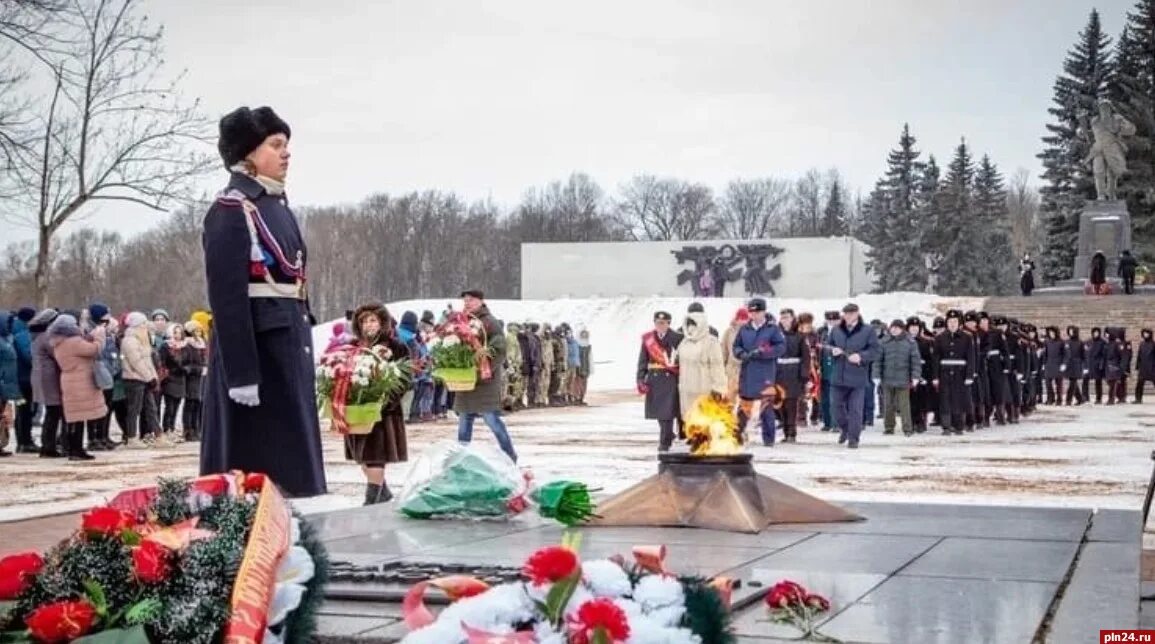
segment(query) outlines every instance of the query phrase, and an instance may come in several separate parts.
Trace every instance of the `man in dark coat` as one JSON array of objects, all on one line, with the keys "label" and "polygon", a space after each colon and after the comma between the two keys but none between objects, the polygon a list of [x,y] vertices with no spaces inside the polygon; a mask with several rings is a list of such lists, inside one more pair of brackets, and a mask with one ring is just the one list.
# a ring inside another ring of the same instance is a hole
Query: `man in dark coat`
[{"label": "man in dark coat", "polygon": [[1124,293],[1129,295],[1134,293],[1134,286],[1138,263],[1129,250],[1123,250],[1118,265],[1117,272],[1118,276],[1122,279],[1124,288]]},{"label": "man in dark coat", "polygon": [[784,437],[783,442],[792,443],[796,442],[797,427],[799,415],[798,408],[799,402],[806,393],[811,380],[811,357],[810,346],[806,337],[797,329],[793,309],[781,309],[779,319],[779,325],[785,338],[785,350],[778,362],[776,381],[782,388],[785,395],[785,399],[780,412]]},{"label": "man in dark coat", "polygon": [[1141,339],[1136,356],[1136,371],[1137,375],[1134,404],[1138,404],[1142,402],[1145,384],[1149,382],[1155,384],[1155,341],[1150,328],[1143,328],[1141,332]]},{"label": "man in dark coat", "polygon": [[1126,399],[1128,387],[1128,378],[1132,369],[1133,349],[1131,342],[1124,338],[1122,346],[1122,373],[1119,390],[1119,403],[1126,403]]},{"label": "man in dark coat", "polygon": [[977,426],[983,426],[989,401],[989,392],[987,385],[985,351],[985,335],[978,327],[982,314],[976,311],[967,311],[964,315],[964,332],[971,334],[973,350],[975,354],[974,358],[975,372],[971,375],[972,383],[968,388],[971,395],[971,413],[967,416],[966,431],[972,431]]},{"label": "man in dark coat", "polygon": [[675,422],[681,425],[678,383],[677,350],[683,337],[670,329],[672,317],[668,312],[660,311],[654,314],[654,329],[643,335],[637,365],[637,388],[640,395],[645,395],[645,419],[657,420],[660,428],[659,451],[669,451],[675,437],[674,426]]},{"label": "man in dark coat", "polygon": [[862,429],[864,400],[869,379],[869,364],[878,358],[879,343],[876,331],[862,322],[857,304],[850,303],[843,307],[843,318],[840,324],[832,328],[824,347],[824,352],[829,352],[834,359],[831,380],[832,406],[840,432],[839,443],[847,443],[849,448],[857,450]]},{"label": "man in dark coat", "polygon": [[221,119],[218,149],[231,176],[227,189],[217,197],[205,218],[203,238],[208,298],[214,317],[204,408],[200,474],[224,473],[234,469],[265,473],[291,497],[305,497],[327,493],[317,412],[310,308],[304,290],[307,256],[303,236],[284,195],[284,181],[288,168],[290,127],[270,109],[241,107]]},{"label": "man in dark coat", "polygon": [[484,293],[479,290],[462,291],[463,310],[467,315],[480,322],[484,331],[485,346],[478,351],[478,357],[487,348],[492,375],[487,379],[479,378],[474,390],[458,392],[454,400],[454,410],[458,415],[458,441],[467,444],[471,441],[474,422],[479,416],[491,430],[501,449],[514,463],[518,458],[508,431],[501,417],[504,388],[504,366],[507,356],[507,342],[503,323],[491,314],[484,300]]},{"label": "man in dark coat", "polygon": [[1082,384],[1082,395],[1084,400],[1090,400],[1090,381],[1095,380],[1095,405],[1102,404],[1103,383],[1106,373],[1106,342],[1102,337],[1102,331],[1100,327],[1092,327],[1091,332],[1091,339],[1085,343],[1085,374]]},{"label": "man in dark coat", "polygon": [[1024,377],[1022,372],[1025,367],[1023,346],[1025,342],[1025,337],[1023,327],[1017,319],[1008,319],[1004,318],[999,321],[1007,321],[1007,326],[1004,331],[1004,336],[1007,346],[1007,382],[1010,395],[1009,404],[1009,415],[1008,422],[1016,425],[1024,411]]},{"label": "man in dark coat", "polygon": [[1115,405],[1117,401],[1121,401],[1126,398],[1121,386],[1124,375],[1123,367],[1124,349],[1123,335],[1120,329],[1109,327],[1106,330],[1106,341],[1104,351],[1104,361],[1105,365],[1104,372],[1107,383],[1108,393],[1107,405]]},{"label": "man in dark coat", "polygon": [[972,406],[970,388],[973,384],[975,355],[972,336],[961,329],[962,313],[957,310],[949,310],[946,317],[946,330],[935,338],[935,358],[932,381],[939,393],[940,407],[940,419],[944,435],[962,435]]},{"label": "man in dark coat", "polygon": [[523,369],[527,376],[527,406],[531,408],[539,407],[538,400],[538,393],[541,387],[542,371],[541,367],[542,351],[542,340],[540,336],[541,326],[537,323],[530,323],[523,334],[526,342],[526,348],[523,352]]},{"label": "man in dark coat", "polygon": [[740,328],[735,338],[733,346],[728,348],[740,363],[739,390],[738,395],[740,400],[738,416],[739,428],[744,431],[752,413],[754,403],[760,401],[759,421],[763,446],[774,445],[776,429],[774,404],[785,402],[776,400],[775,386],[777,379],[777,363],[786,351],[786,340],[781,331],[766,312],[767,304],[763,298],[753,298],[746,304],[751,319]]},{"label": "man in dark coat", "polygon": [[1008,323],[1006,317],[998,316],[993,317],[994,327],[992,329],[992,318],[984,313],[980,318],[980,332],[985,344],[984,348],[987,386],[989,398],[983,425],[988,427],[993,413],[997,425],[1004,426],[1012,416],[1011,407],[1011,394],[1008,379],[1011,364],[1009,347],[1005,333]]},{"label": "man in dark coat", "polygon": [[1102,251],[1096,251],[1093,255],[1091,261],[1090,277],[1089,280],[1093,288],[1094,293],[1099,294],[1104,293],[1104,285],[1106,282],[1106,277],[1107,263],[1105,255]]},{"label": "man in dark coat", "polygon": [[18,310],[10,322],[12,339],[17,356],[17,368],[18,386],[21,393],[21,398],[15,408],[15,417],[13,421],[18,453],[22,449],[30,454],[41,450],[32,440],[33,419],[37,411],[33,396],[32,377],[33,356],[32,351],[32,340],[29,324],[36,314],[36,310],[30,307],[25,307]]},{"label": "man in dark coat", "polygon": [[1059,335],[1059,328],[1055,326],[1050,326],[1045,329],[1046,336],[1042,344],[1042,376],[1046,383],[1046,405],[1062,405],[1062,381],[1066,368],[1066,345]]},{"label": "man in dark coat", "polygon": [[933,411],[933,389],[930,383],[932,379],[931,373],[933,358],[933,336],[928,333],[922,320],[915,315],[906,320],[908,333],[914,340],[918,349],[921,363],[918,381],[912,388],[910,397],[913,428],[914,433],[925,433],[928,425],[928,414]]},{"label": "man in dark coat", "polygon": [[1081,389],[1081,381],[1088,374],[1085,365],[1085,351],[1083,343],[1079,336],[1079,328],[1075,326],[1067,326],[1067,337],[1065,344],[1065,362],[1063,370],[1067,381],[1067,388],[1065,404],[1070,406],[1073,399],[1077,400],[1077,405],[1081,405],[1086,402]]}]

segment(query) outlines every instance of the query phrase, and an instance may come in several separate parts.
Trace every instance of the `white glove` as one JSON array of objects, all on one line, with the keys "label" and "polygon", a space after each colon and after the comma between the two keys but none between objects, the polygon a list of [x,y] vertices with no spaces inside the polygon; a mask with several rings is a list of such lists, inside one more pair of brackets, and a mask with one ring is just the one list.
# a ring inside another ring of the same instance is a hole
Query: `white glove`
[{"label": "white glove", "polygon": [[968,379],[964,381],[964,383],[966,386],[970,386],[974,384],[974,380],[970,379]]},{"label": "white glove", "polygon": [[920,380],[916,378],[911,380],[911,387],[914,388],[918,386],[921,382]]},{"label": "white glove", "polygon": [[1088,369],[1084,369],[1083,371],[1083,375],[1086,376],[1089,374],[1089,370]]},{"label": "white glove", "polygon": [[230,388],[227,393],[231,399],[238,404],[250,407],[255,407],[260,405],[258,385],[248,385],[240,387]]},{"label": "white glove", "polygon": [[1065,372],[1067,368],[1068,367],[1064,364],[1060,366],[1060,371],[1061,371]]}]

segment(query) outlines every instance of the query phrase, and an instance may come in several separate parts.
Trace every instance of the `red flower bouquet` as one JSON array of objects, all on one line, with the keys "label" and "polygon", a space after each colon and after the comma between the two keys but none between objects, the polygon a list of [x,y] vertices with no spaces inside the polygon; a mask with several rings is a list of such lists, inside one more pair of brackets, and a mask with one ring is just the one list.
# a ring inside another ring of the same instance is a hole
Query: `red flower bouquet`
[{"label": "red flower bouquet", "polygon": [[450,391],[471,391],[475,388],[477,380],[486,381],[492,379],[493,373],[488,345],[489,339],[485,328],[481,321],[461,312],[453,312],[435,331],[436,336],[430,343],[430,356],[434,366],[433,377],[442,380]]},{"label": "red flower bouquet", "polygon": [[823,596],[810,592],[798,583],[788,580],[784,580],[775,584],[766,595],[765,601],[771,612],[772,621],[791,624],[803,632],[802,639],[809,639],[832,642],[836,641],[817,632],[817,622],[819,616],[829,611],[831,607],[830,601]]},{"label": "red flower bouquet", "polygon": [[88,633],[97,621],[97,609],[86,599],[76,601],[62,601],[49,604],[36,609],[24,620],[35,641],[47,643],[68,642]]},{"label": "red flower bouquet", "polygon": [[44,565],[44,560],[38,553],[28,552],[7,556],[0,559],[0,600],[10,600],[14,599],[27,588],[33,578],[40,572]]}]

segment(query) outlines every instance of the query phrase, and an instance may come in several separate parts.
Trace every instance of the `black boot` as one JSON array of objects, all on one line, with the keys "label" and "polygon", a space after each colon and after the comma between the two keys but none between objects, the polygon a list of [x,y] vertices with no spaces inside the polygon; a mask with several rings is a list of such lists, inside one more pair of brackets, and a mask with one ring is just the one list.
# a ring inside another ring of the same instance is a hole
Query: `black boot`
[{"label": "black boot", "polygon": [[86,461],[95,460],[94,456],[85,451],[84,442],[85,422],[80,422],[67,425],[66,438],[68,450],[68,457],[70,461]]},{"label": "black boot", "polygon": [[365,498],[363,505],[366,506],[376,504],[381,492],[381,485],[370,483],[366,483]]},{"label": "black boot", "polygon": [[386,503],[392,500],[394,496],[385,481],[379,486],[379,493],[375,502],[376,503]]}]

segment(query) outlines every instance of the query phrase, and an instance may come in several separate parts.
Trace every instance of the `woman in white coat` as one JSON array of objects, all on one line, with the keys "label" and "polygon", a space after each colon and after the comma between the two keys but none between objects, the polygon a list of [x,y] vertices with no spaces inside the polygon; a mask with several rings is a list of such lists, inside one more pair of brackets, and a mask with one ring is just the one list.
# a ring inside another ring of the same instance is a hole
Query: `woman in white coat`
[{"label": "woman in white coat", "polygon": [[685,321],[683,333],[684,337],[678,349],[679,375],[679,394],[683,420],[693,408],[696,400],[703,396],[715,393],[725,396],[727,392],[727,382],[724,363],[724,351],[719,339],[711,333],[705,314],[701,309],[701,305],[692,305]]}]

